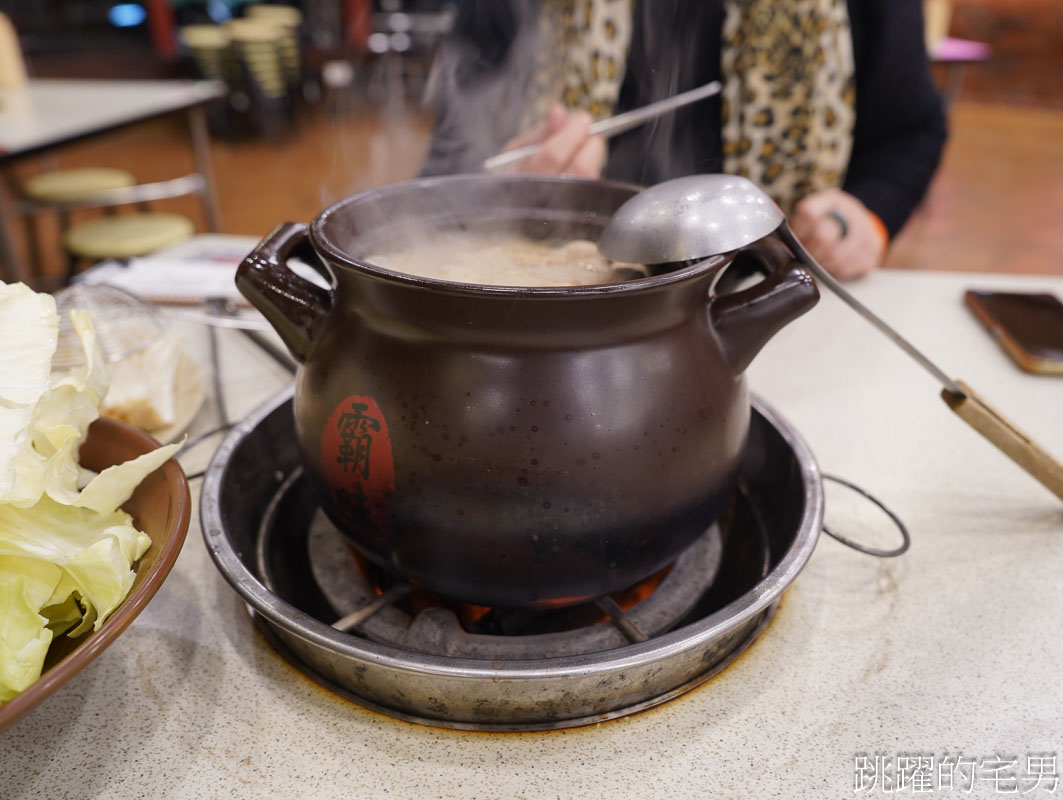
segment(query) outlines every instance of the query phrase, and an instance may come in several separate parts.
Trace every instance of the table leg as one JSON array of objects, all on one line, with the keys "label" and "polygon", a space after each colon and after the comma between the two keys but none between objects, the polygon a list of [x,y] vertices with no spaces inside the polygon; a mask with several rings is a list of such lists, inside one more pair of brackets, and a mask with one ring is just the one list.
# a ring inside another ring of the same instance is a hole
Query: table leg
[{"label": "table leg", "polygon": [[4,180],[0,182],[0,191],[3,195],[0,199],[0,275],[6,281],[21,281],[32,287],[34,283],[33,276],[28,266],[21,258],[15,243],[12,228],[12,219],[14,212],[12,205],[14,200],[10,190],[10,181],[14,179],[9,170],[4,169]]},{"label": "table leg", "polygon": [[221,228],[219,207],[211,162],[209,136],[204,111],[200,104],[189,109],[189,119],[192,143],[197,170],[204,178],[204,188],[201,196],[204,204],[208,228],[212,232],[220,232]]},{"label": "table leg", "polygon": [[949,105],[958,98],[960,92],[963,84],[966,68],[966,64],[962,62],[950,64],[947,74],[947,83],[945,91],[945,96],[946,104]]}]

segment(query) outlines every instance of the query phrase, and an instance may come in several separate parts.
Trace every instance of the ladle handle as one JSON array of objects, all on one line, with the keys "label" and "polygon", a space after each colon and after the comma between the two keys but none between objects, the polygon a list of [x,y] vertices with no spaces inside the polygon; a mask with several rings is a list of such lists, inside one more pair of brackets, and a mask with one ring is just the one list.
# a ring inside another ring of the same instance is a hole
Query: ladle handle
[{"label": "ladle handle", "polygon": [[846,289],[810,254],[793,232],[785,218],[776,231],[780,238],[787,246],[798,260],[814,275],[819,283],[826,286],[842,301],[876,328],[934,376],[950,392],[957,395],[962,395],[963,391],[944,371],[907,340],[900,333],[862,303]]},{"label": "ladle handle", "polygon": [[1033,440],[988,404],[965,383],[957,380],[957,384],[967,396],[959,395],[946,389],[942,390],[942,397],[950,409],[1059,498],[1063,500],[1063,466]]},{"label": "ladle handle", "polygon": [[331,309],[334,289],[327,289],[298,275],[287,267],[288,258],[297,255],[334,287],[334,279],[311,247],[307,225],[288,222],[275,227],[239,265],[236,275],[236,287],[269,321],[297,361],[304,362],[310,351],[320,326]]}]

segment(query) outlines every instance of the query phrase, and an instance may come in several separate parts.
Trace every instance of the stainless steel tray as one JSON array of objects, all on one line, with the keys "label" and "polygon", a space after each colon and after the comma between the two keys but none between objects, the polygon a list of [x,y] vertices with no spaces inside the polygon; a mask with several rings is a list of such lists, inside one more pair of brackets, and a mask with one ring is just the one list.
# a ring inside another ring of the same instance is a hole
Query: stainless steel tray
[{"label": "stainless steel tray", "polygon": [[[207,471],[201,495],[201,523],[206,544],[220,572],[245,601],[272,645],[313,679],[361,705],[400,718],[443,727],[482,730],[542,730],[592,724],[656,705],[693,688],[725,667],[765,628],[782,594],[804,566],[814,549],[823,520],[823,493],[820,473],[811,453],[794,429],[767,405],[755,398],[735,508],[721,521],[726,539],[745,552],[739,559],[763,560],[763,568],[752,581],[716,598],[724,604],[698,610],[673,629],[644,642],[577,656],[513,660],[458,658],[415,652],[341,632],[268,589],[256,564],[264,513],[280,487],[299,466],[291,404],[294,389],[288,389],[260,407],[231,431],[217,451]],[[730,570],[726,558],[720,570]]]}]

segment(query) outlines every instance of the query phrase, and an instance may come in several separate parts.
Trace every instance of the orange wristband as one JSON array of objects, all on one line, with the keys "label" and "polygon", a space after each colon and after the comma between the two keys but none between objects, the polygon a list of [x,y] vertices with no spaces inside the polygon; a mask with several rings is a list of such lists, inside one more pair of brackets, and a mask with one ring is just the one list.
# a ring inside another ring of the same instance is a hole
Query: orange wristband
[{"label": "orange wristband", "polygon": [[890,236],[887,228],[878,215],[873,212],[868,210],[873,226],[882,243],[883,247],[888,247],[890,240]]}]

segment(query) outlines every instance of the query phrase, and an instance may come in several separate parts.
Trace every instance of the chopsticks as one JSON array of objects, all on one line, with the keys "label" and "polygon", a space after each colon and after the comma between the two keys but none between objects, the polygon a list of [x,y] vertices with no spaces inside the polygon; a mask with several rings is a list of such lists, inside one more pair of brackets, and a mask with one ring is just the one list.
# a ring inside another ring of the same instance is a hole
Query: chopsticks
[{"label": "chopsticks", "polygon": [[[587,130],[590,135],[602,135],[608,139],[618,134],[639,126],[661,115],[719,93],[721,89],[720,81],[713,81],[698,88],[592,123]],[[484,169],[488,171],[494,171],[529,158],[541,150],[542,144],[534,144],[501,153],[485,160]]]}]

